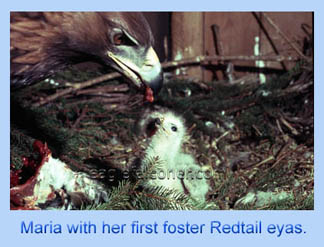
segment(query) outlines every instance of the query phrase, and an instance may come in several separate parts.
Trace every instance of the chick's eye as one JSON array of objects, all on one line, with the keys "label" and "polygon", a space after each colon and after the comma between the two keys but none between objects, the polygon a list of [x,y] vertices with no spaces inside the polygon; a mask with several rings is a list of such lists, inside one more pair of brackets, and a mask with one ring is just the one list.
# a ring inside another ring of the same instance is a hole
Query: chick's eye
[{"label": "chick's eye", "polygon": [[115,34],[113,37],[113,41],[115,45],[122,45],[124,43],[124,39],[123,34]]},{"label": "chick's eye", "polygon": [[171,128],[172,131],[176,132],[177,131],[177,127],[173,126]]}]

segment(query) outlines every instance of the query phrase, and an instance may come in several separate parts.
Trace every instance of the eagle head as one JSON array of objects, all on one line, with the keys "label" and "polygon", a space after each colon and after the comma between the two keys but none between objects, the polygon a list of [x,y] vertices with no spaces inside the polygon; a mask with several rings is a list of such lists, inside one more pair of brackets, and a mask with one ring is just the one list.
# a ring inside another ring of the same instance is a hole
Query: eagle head
[{"label": "eagle head", "polygon": [[[11,47],[12,53],[11,62],[13,70],[11,72],[13,86],[27,85],[38,79],[43,79],[53,72],[67,65],[83,61],[95,61],[105,65],[111,67],[124,75],[139,88],[144,89],[150,88],[156,95],[162,87],[163,81],[162,68],[157,55],[153,48],[154,40],[150,27],[145,18],[141,13],[137,12],[44,12],[42,18],[28,22],[25,18],[13,18],[14,12],[12,15],[11,32]],[[20,26],[16,24],[25,20],[25,30]],[[23,50],[23,52],[17,52],[18,49]],[[39,26],[34,23],[38,21]]]}]

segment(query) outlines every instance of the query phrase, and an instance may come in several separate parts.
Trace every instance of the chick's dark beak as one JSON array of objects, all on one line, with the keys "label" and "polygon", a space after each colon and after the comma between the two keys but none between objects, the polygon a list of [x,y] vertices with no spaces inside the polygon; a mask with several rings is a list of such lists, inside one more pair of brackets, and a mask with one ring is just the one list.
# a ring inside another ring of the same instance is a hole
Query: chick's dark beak
[{"label": "chick's dark beak", "polygon": [[147,133],[148,137],[152,137],[157,131],[160,125],[161,125],[161,121],[160,118],[154,118],[156,119],[152,119],[147,126],[146,131],[146,135]]},{"label": "chick's dark beak", "polygon": [[154,121],[154,122],[156,126],[161,125],[161,121],[160,118],[156,118]]}]

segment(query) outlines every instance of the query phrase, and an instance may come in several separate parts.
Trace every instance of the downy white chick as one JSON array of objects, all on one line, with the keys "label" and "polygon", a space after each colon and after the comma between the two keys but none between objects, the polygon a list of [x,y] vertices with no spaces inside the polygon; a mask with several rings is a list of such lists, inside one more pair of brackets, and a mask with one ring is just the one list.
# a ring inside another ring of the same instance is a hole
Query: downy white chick
[{"label": "downy white chick", "polygon": [[149,162],[157,157],[161,164],[156,171],[156,176],[148,181],[146,185],[153,186],[161,186],[187,194],[199,202],[205,202],[207,192],[209,187],[205,178],[205,175],[200,166],[196,164],[195,160],[191,155],[183,153],[182,148],[183,142],[186,136],[186,129],[184,119],[167,109],[161,109],[151,112],[146,112],[139,124],[140,131],[146,135],[149,141],[149,145],[146,151],[143,163]]}]

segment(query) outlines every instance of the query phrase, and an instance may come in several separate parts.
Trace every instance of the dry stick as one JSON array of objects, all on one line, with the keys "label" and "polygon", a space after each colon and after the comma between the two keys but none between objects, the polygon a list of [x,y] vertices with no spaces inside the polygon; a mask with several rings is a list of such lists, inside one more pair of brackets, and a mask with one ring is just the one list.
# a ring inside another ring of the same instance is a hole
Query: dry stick
[{"label": "dry stick", "polygon": [[[289,61],[294,62],[300,59],[295,57],[290,56],[286,57],[281,55],[277,56],[245,56],[241,55],[237,56],[220,56],[216,55],[214,56],[199,56],[192,58],[176,61],[166,62],[162,64],[163,68],[168,68],[198,64],[201,64],[212,61],[226,61],[230,60],[243,61],[253,61],[257,60],[272,61],[280,62],[285,61]],[[60,97],[68,94],[73,93],[79,90],[105,81],[121,77],[121,74],[115,72],[82,82],[78,83],[68,83],[73,87],[66,88],[35,103],[31,106],[37,107],[41,106],[50,102]]]},{"label": "dry stick", "polygon": [[274,22],[268,15],[263,12],[263,15],[271,26],[276,30],[281,37],[285,39],[292,48],[296,51],[299,56],[306,60],[310,59],[308,58],[307,58],[293,42],[286,36]]},{"label": "dry stick", "polygon": [[[214,44],[215,50],[215,54],[218,55],[223,55],[223,48],[222,43],[220,37],[220,29],[218,25],[214,24],[211,27],[213,35]],[[222,71],[224,78],[226,78],[226,74],[224,70]],[[214,76],[217,78],[216,72],[214,72]],[[219,64],[223,64],[222,62]]]},{"label": "dry stick", "polygon": [[285,119],[283,119],[285,118],[281,116],[280,119],[283,124],[290,130],[292,134],[297,135],[299,135],[299,132]]},{"label": "dry stick", "polygon": [[[123,92],[127,92],[129,89],[128,85],[122,84],[121,85],[109,86],[105,86],[97,88],[92,88],[88,89],[80,90],[75,93],[76,95],[87,94],[102,94],[111,93],[113,94]],[[72,85],[71,85],[72,87],[74,86]]]},{"label": "dry stick", "polygon": [[250,164],[245,166],[246,167],[240,168],[243,170],[250,169],[248,168],[254,167],[258,167],[271,161],[275,160],[275,157],[272,155],[269,156],[269,157],[257,163]]},{"label": "dry stick", "polygon": [[72,87],[67,88],[47,97],[47,98],[42,99],[38,102],[33,104],[34,108],[35,107],[41,106],[50,102],[58,98],[59,97],[75,92],[83,88],[97,84],[104,81],[113,79],[121,76],[119,73],[115,72],[116,73],[112,73],[108,74],[88,80],[84,82],[78,83],[74,83]]},{"label": "dry stick", "polygon": [[242,55],[234,56],[236,55],[230,56],[215,55],[213,56],[205,56],[201,55],[203,56],[198,56],[193,58],[185,59],[177,61],[172,61],[163,63],[163,68],[168,68],[198,64],[203,64],[207,62],[214,61],[230,61],[228,60],[237,61],[253,61],[257,60],[272,61],[278,62],[287,61],[294,62],[299,60],[300,59],[295,57],[289,56],[281,56],[283,55],[272,56],[266,55],[268,56],[246,56]]},{"label": "dry stick", "polygon": [[91,99],[87,99],[81,100],[80,99],[70,102],[70,104],[89,103],[97,103],[95,102],[103,103],[116,104],[120,103],[125,102],[130,98],[126,95],[127,96],[119,97],[110,98],[100,97],[95,97]]},{"label": "dry stick", "polygon": [[88,107],[86,107],[82,109],[82,111],[80,115],[76,120],[72,126],[72,128],[76,128],[79,124],[80,122],[85,116],[88,110]]},{"label": "dry stick", "polygon": [[[103,92],[89,93],[78,93],[80,92],[76,93],[76,95],[83,95],[95,97],[108,98],[120,98],[125,97],[125,94],[123,93],[107,93]],[[69,98],[73,96],[71,95],[68,95],[64,97]]]},{"label": "dry stick", "polygon": [[[270,45],[274,51],[276,55],[279,55],[280,53],[275,44],[272,37],[271,37],[269,33],[265,27],[261,18],[256,12],[252,12],[252,14],[255,18],[257,22],[258,23],[260,28],[264,34]],[[286,72],[287,70],[287,68],[284,62],[281,62],[282,67]]]},{"label": "dry stick", "polygon": [[273,160],[275,160],[275,157],[272,155],[269,156],[269,157],[254,165],[251,166],[258,167],[264,164]]},{"label": "dry stick", "polygon": [[223,55],[223,47],[220,37],[220,32],[219,28],[220,29],[218,25],[215,24],[211,26],[212,29],[214,42],[215,50],[216,55]]}]

